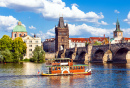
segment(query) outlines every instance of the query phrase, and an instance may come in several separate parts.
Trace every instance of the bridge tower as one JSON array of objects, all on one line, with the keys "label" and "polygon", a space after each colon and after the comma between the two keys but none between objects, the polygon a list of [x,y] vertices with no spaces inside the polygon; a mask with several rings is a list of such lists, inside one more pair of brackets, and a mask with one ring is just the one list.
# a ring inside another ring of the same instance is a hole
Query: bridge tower
[{"label": "bridge tower", "polygon": [[113,37],[116,38],[123,38],[123,31],[120,30],[120,25],[118,19],[117,20],[116,25],[116,29],[117,30],[113,31]]},{"label": "bridge tower", "polygon": [[69,47],[69,28],[67,22],[65,26],[64,24],[64,21],[62,16],[61,18],[60,16],[58,25],[59,26],[55,27],[55,50],[56,52],[60,50],[68,49]]}]

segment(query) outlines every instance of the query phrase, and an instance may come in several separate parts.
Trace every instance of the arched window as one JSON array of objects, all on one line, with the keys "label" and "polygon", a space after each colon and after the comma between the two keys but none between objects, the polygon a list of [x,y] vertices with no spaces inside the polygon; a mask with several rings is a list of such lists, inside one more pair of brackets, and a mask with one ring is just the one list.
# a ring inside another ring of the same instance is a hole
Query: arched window
[{"label": "arched window", "polygon": [[14,34],[14,37],[16,37],[16,34]]},{"label": "arched window", "polygon": [[21,34],[19,34],[19,37],[21,37]]}]

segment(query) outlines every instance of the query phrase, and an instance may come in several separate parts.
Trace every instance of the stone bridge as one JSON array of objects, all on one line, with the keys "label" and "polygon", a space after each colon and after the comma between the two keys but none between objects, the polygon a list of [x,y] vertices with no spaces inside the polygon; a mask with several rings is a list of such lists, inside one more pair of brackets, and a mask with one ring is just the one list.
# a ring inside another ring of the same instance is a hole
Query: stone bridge
[{"label": "stone bridge", "polygon": [[130,62],[130,43],[119,43],[117,44],[113,44],[103,45],[97,46],[89,45],[85,47],[78,47],[77,49],[77,47],[69,49],[65,49],[61,51],[60,50],[57,54],[58,57],[62,58],[67,57],[65,58],[70,58],[76,61],[83,61],[88,62],[86,61],[95,62],[103,62],[101,63],[107,62],[122,63],[126,63]]}]

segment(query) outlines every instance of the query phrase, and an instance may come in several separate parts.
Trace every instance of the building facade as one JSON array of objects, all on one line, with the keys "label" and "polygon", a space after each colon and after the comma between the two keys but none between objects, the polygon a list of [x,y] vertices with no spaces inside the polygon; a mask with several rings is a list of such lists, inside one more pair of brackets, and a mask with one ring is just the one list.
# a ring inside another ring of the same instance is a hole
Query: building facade
[{"label": "building facade", "polygon": [[27,32],[25,27],[22,25],[21,21],[18,21],[18,25],[14,27],[13,31],[12,32],[12,38],[13,40],[18,37],[27,36]]},{"label": "building facade", "polygon": [[24,42],[25,42],[27,47],[26,52],[25,56],[24,54],[24,59],[27,58],[28,59],[32,57],[33,56],[33,52],[36,46],[41,46],[41,38],[36,37],[32,37],[28,35],[24,37],[22,37],[22,38]]},{"label": "building facade", "polygon": [[59,26],[55,27],[55,51],[63,50],[64,49],[68,49],[69,47],[69,29],[68,24],[64,25],[64,21],[62,16],[61,18],[60,16],[58,25]]},{"label": "building facade", "polygon": [[33,53],[32,53],[36,46],[41,46],[41,38],[36,37],[36,35],[33,36],[35,37],[32,37],[28,35],[27,34],[26,28],[22,25],[21,21],[18,21],[18,25],[14,27],[13,31],[12,32],[12,38],[13,40],[18,37],[21,37],[26,44],[27,49],[26,50],[26,54],[24,55],[24,59],[27,58],[28,59],[32,57]]},{"label": "building facade", "polygon": [[49,53],[54,52],[55,52],[55,38],[50,38],[52,39],[46,39],[43,43],[43,48],[45,52],[51,52]]}]

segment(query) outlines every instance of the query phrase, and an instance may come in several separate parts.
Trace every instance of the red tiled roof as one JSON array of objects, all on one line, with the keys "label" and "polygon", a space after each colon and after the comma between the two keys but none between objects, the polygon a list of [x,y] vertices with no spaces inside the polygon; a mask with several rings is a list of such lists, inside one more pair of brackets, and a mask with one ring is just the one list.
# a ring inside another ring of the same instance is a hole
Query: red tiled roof
[{"label": "red tiled roof", "polygon": [[130,41],[130,38],[123,38],[128,41],[129,39]]},{"label": "red tiled roof", "polygon": [[85,42],[89,41],[89,38],[69,38],[69,40],[71,40],[73,42]]}]

